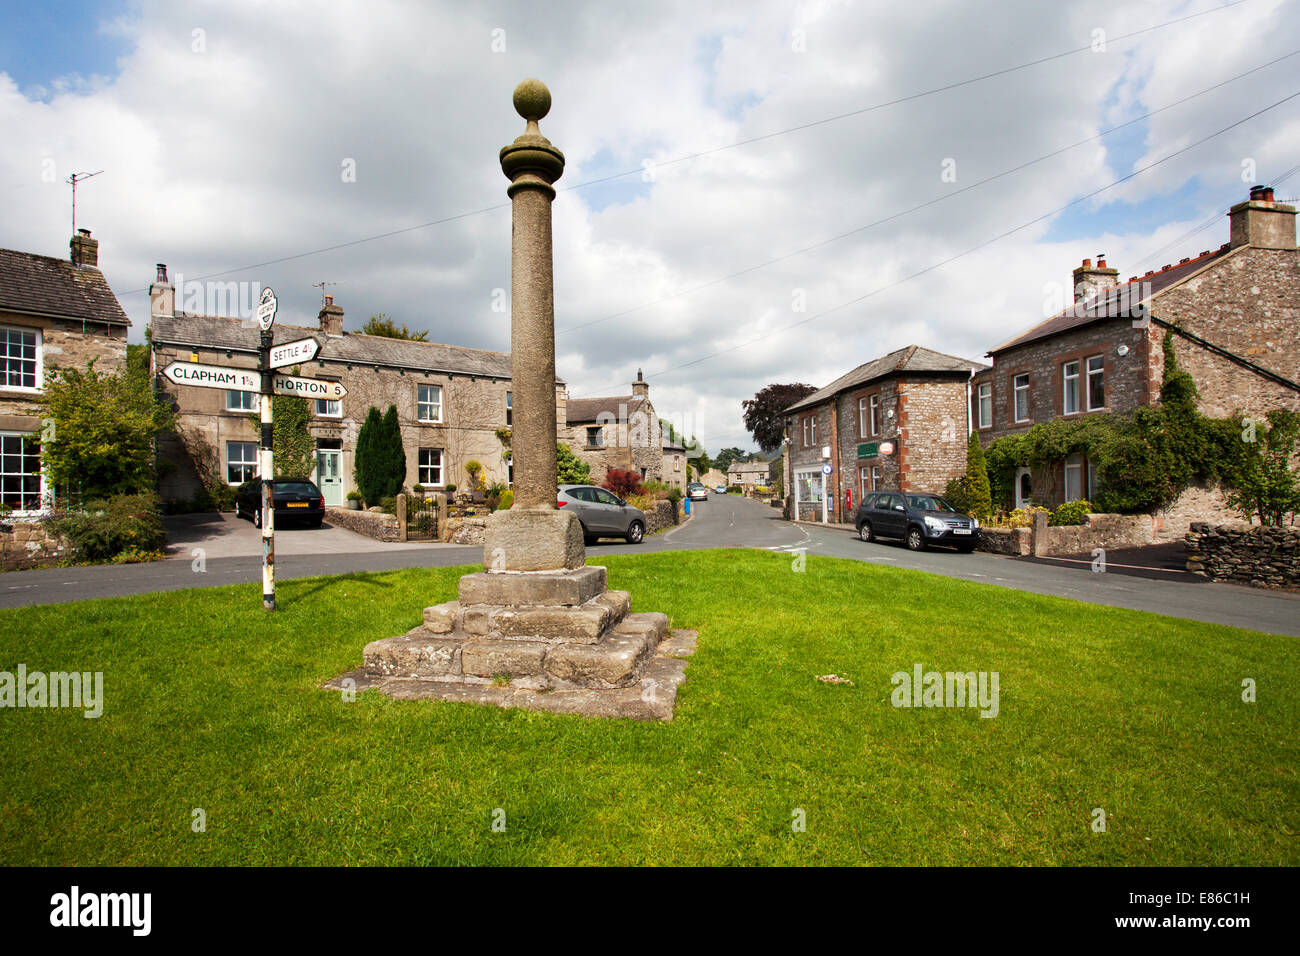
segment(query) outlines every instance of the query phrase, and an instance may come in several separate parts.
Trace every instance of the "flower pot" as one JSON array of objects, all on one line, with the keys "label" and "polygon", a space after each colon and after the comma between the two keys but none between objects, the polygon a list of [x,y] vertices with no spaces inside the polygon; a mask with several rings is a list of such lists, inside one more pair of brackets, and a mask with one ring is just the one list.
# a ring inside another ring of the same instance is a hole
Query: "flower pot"
[{"label": "flower pot", "polygon": [[348,510],[359,511],[361,510],[361,502],[356,499],[347,499],[347,506]]}]

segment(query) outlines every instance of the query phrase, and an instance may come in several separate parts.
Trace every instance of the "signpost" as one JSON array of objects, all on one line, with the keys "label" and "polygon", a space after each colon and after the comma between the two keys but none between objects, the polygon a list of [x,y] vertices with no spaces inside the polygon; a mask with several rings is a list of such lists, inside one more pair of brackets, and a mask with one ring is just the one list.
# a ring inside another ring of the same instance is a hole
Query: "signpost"
[{"label": "signpost", "polygon": [[272,611],[276,608],[274,575],[273,436],[272,404],[273,376],[270,354],[273,344],[272,328],[278,303],[273,291],[270,287],[263,289],[256,315],[261,331],[259,344],[261,377],[260,388],[260,456],[259,467],[262,491],[263,587],[263,605],[265,610]]},{"label": "signpost", "polygon": [[313,337],[273,347],[270,354],[270,368],[279,368],[311,360],[317,353],[320,344]]}]

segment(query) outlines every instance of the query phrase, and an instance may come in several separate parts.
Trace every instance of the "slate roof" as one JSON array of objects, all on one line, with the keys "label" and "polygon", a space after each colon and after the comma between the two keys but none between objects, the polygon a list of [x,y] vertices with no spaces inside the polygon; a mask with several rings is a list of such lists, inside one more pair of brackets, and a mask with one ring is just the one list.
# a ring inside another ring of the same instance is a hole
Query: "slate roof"
[{"label": "slate roof", "polygon": [[623,396],[570,399],[567,404],[566,419],[568,424],[596,423],[598,414],[619,415],[621,405],[627,405],[627,417],[629,418],[638,412],[645,398],[641,396]]},{"label": "slate roof", "polygon": [[1068,307],[1063,311],[989,351],[989,356],[1022,345],[1108,319],[1130,319],[1139,317],[1136,307],[1150,302],[1152,298],[1204,268],[1217,262],[1230,253],[1229,244],[1225,244],[1217,250],[1205,251],[1196,257],[1184,259],[1178,265],[1167,265],[1159,271],[1153,270],[1140,277],[1132,277],[1126,282],[1101,290],[1092,298]]},{"label": "slate roof", "polygon": [[131,326],[130,321],[99,269],[87,266],[76,266],[70,260],[0,248],[0,310],[126,326]]},{"label": "slate roof", "polygon": [[817,405],[828,400],[843,391],[897,374],[929,372],[940,373],[962,373],[966,375],[984,368],[982,364],[940,353],[915,345],[911,345],[861,365],[827,385],[787,408],[785,413],[790,413]]},{"label": "slate roof", "polygon": [[[340,337],[328,337],[318,329],[277,323],[273,327],[273,342],[281,344],[312,336],[321,344],[316,360],[327,360],[367,365],[464,374],[507,379],[511,377],[511,356],[506,353],[435,343],[396,339],[349,332]],[[253,352],[259,347],[260,330],[255,320],[181,313],[174,316],[155,316],[152,320],[152,339],[153,343]]]}]

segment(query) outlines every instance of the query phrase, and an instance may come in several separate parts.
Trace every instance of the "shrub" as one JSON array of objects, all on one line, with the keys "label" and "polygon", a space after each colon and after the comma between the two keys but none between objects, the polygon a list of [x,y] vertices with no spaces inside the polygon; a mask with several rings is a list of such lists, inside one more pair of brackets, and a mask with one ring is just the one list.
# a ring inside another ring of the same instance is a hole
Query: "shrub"
[{"label": "shrub", "polygon": [[382,512],[386,514],[396,515],[397,504],[395,495],[388,495],[380,499],[379,506]]},{"label": "shrub", "polygon": [[1064,503],[1056,508],[1051,514],[1049,520],[1049,525],[1056,526],[1070,526],[1083,524],[1091,510],[1091,504],[1086,500],[1080,500]]},{"label": "shrub", "polygon": [[741,485],[729,485],[727,488],[727,494],[743,494],[744,490]]},{"label": "shrub", "polygon": [[132,545],[123,551],[112,557],[111,561],[115,564],[140,563],[150,562],[165,559],[165,555],[161,550],[147,551]]},{"label": "shrub", "polygon": [[590,466],[581,460],[577,456],[566,443],[557,442],[557,484],[585,484],[590,482]]},{"label": "shrub", "polygon": [[506,489],[499,497],[496,510],[508,510],[513,506],[514,496],[512,490]]},{"label": "shrub", "polygon": [[364,500],[360,492],[353,490],[347,493],[346,498],[348,500],[353,500],[360,501]]},{"label": "shrub", "polygon": [[634,471],[618,469],[610,469],[601,485],[623,499],[632,496],[641,496],[645,494],[645,490],[642,486],[642,479],[640,474]]},{"label": "shrub", "polygon": [[681,489],[676,487],[670,487],[664,497],[676,506],[683,499],[683,493]]},{"label": "shrub", "polygon": [[966,497],[965,508],[959,509],[981,520],[987,520],[992,514],[991,488],[984,453],[977,433],[971,432],[968,442],[966,473],[962,482]]},{"label": "shrub", "polygon": [[464,469],[471,480],[468,487],[471,492],[479,490],[483,488],[483,483],[482,479],[483,467],[479,461],[475,460],[470,460],[464,465]]},{"label": "shrub", "polygon": [[491,511],[498,510],[500,500],[502,493],[508,490],[508,486],[504,483],[499,481],[495,481],[486,487],[485,496],[485,502]]},{"label": "shrub", "polygon": [[82,511],[66,513],[51,520],[51,530],[68,538],[75,549],[78,559],[84,561],[101,561],[110,559],[131,549],[143,552],[160,551],[165,544],[167,535],[160,518],[160,502],[154,493],[120,495],[88,503]]},{"label": "shrub", "polygon": [[971,514],[971,508],[970,497],[966,489],[966,477],[949,479],[942,496],[959,512]]},{"label": "shrub", "polygon": [[448,495],[454,495],[457,489],[457,485],[454,483],[449,483],[445,485],[445,490]]}]

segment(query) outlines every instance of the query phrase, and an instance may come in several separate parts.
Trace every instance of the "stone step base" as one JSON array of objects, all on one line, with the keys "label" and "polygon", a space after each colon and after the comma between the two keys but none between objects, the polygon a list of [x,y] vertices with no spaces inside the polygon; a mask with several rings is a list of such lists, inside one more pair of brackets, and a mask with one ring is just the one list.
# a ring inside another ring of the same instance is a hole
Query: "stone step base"
[{"label": "stone step base", "polygon": [[579,605],[516,605],[470,604],[454,601],[424,609],[424,624],[417,630],[432,638],[458,636],[507,640],[594,644],[626,616],[630,608],[630,595],[624,591],[603,591]]},{"label": "stone step base", "polygon": [[[616,688],[629,687],[641,681],[646,665],[668,633],[667,616],[656,612],[624,615],[590,643],[560,640],[530,640],[517,636],[501,637],[499,629],[482,636],[459,629],[446,633],[431,634],[425,624],[401,636],[373,642],[364,649],[362,671],[370,677],[420,679],[447,682],[466,678],[471,685],[483,681],[515,681],[528,689]],[[627,606],[626,592],[607,592],[602,597],[622,595],[602,605],[602,612],[612,619],[615,609]],[[533,609],[509,609],[510,615],[529,615]],[[590,604],[572,611],[587,611]],[[547,614],[561,609],[549,608]]]},{"label": "stone step base", "polygon": [[[656,633],[654,654],[646,660],[638,680],[626,686],[598,687],[534,686],[526,678],[515,679],[507,683],[465,675],[455,676],[446,674],[422,678],[398,674],[386,675],[371,672],[368,665],[323,684],[324,689],[348,693],[373,689],[399,700],[434,700],[482,704],[584,716],[669,721],[673,718],[679,685],[685,681],[686,658],[695,652],[697,632],[678,629],[666,635],[659,632],[657,621],[640,621],[647,639]],[[663,615],[631,615],[629,621],[638,618],[663,618]]]}]

